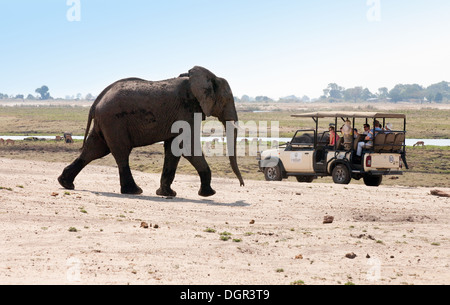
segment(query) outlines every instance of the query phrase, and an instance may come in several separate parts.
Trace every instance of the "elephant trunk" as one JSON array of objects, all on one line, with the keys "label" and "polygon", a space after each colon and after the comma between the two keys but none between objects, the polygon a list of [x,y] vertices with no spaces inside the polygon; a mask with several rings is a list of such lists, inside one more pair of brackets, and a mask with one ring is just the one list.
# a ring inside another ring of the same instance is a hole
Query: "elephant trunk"
[{"label": "elephant trunk", "polygon": [[238,120],[234,120],[236,121],[222,122],[225,127],[226,131],[227,139],[227,146],[230,163],[232,169],[235,174],[239,180],[241,186],[245,186],[245,184],[238,166],[237,161],[237,139],[238,131],[236,127],[236,123],[234,123]]}]

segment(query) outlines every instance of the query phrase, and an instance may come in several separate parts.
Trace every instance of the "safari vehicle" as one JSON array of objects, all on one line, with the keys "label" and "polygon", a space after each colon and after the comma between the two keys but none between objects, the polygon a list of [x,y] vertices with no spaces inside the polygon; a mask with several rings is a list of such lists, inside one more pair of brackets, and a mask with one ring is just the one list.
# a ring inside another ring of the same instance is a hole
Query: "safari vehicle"
[{"label": "safari vehicle", "polygon": [[[319,177],[331,176],[336,184],[349,184],[353,178],[357,180],[363,179],[366,186],[380,186],[384,175],[402,175],[403,165],[407,169],[405,140],[406,128],[406,116],[402,114],[347,112],[317,112],[295,115],[291,116],[297,118],[312,118],[315,123],[315,128],[298,130],[290,142],[277,148],[261,152],[258,157],[260,171],[263,172],[267,181],[280,181],[294,175],[299,182],[311,183]],[[361,127],[364,123],[371,125],[370,131],[374,131],[375,121],[381,125],[382,131],[374,132],[373,144],[363,149],[361,158],[357,156],[358,143],[365,142],[366,135],[357,133],[355,127],[356,122]],[[330,147],[330,132],[319,132],[320,129],[325,129],[323,123],[329,126],[336,126],[335,145]],[[391,126],[390,120],[402,121],[403,129],[399,131],[385,130],[385,126]],[[338,139],[339,128],[347,122],[348,126],[346,130],[351,133]],[[319,120],[322,124],[320,128]]]}]

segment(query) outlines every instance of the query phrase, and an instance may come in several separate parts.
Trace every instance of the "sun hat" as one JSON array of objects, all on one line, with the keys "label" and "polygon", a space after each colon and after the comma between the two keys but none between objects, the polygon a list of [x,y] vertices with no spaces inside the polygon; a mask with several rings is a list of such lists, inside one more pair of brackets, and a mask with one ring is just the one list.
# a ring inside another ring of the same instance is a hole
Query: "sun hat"
[{"label": "sun hat", "polygon": [[393,125],[391,123],[387,123],[389,124],[386,124],[386,129],[391,130],[393,129]]}]

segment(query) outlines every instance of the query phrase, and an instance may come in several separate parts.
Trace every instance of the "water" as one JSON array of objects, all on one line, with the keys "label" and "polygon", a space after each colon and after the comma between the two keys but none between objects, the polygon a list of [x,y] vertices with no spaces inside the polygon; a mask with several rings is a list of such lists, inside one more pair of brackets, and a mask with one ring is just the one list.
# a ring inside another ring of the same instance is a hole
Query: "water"
[{"label": "water", "polygon": [[[423,141],[425,145],[434,146],[439,146],[441,147],[450,146],[450,139],[406,139],[406,146],[412,146],[418,142]],[[2,138],[5,140],[10,139],[16,141],[22,141],[26,138],[33,137],[40,139],[50,140],[54,140],[56,136],[0,136]],[[262,140],[262,142],[270,142],[277,141],[280,143],[284,143],[288,142],[292,140],[292,138],[258,138],[258,140]],[[204,142],[211,141],[215,138],[212,137],[202,137],[201,140]],[[82,140],[85,138],[82,136],[73,136],[72,138],[75,140]],[[227,139],[222,138],[216,138],[221,142]],[[247,139],[250,143],[254,138],[247,138]],[[239,142],[246,138],[238,138],[238,142]]]}]

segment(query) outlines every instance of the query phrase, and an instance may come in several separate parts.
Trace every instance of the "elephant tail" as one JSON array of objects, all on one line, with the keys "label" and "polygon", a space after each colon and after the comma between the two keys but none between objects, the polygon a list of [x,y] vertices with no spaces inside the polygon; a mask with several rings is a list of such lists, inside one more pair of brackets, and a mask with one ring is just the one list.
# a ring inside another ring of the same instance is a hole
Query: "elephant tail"
[{"label": "elephant tail", "polygon": [[95,116],[95,110],[100,101],[101,101],[106,93],[112,88],[115,83],[109,86],[104,90],[102,92],[96,99],[92,105],[90,110],[86,129],[82,147],[81,147],[80,151],[82,151],[84,149],[87,138],[91,128],[92,120],[94,120]]},{"label": "elephant tail", "polygon": [[87,138],[90,130],[92,121],[94,118],[95,109],[96,101],[92,107],[91,107],[88,120],[87,127],[85,133],[84,139],[83,140],[83,144],[80,150],[82,151],[84,149]]}]

